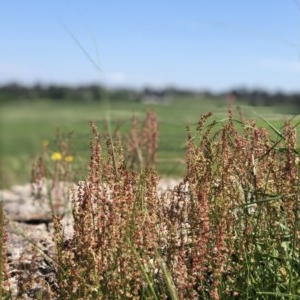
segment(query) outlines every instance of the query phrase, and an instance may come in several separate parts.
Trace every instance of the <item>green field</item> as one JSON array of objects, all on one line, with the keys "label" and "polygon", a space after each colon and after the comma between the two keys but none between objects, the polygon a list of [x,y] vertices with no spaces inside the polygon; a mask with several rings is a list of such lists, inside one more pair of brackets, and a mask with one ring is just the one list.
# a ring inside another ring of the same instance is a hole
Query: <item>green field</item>
[{"label": "green field", "polygon": [[[30,181],[30,171],[32,162],[37,158],[41,150],[43,141],[48,140],[54,152],[56,147],[52,142],[59,127],[65,133],[74,131],[73,145],[72,149],[74,153],[76,164],[86,165],[89,158],[89,142],[91,135],[89,125],[90,120],[95,121],[100,131],[104,120],[109,120],[112,131],[120,124],[120,131],[125,135],[130,126],[132,115],[136,114],[142,120],[147,110],[152,109],[157,112],[159,124],[158,170],[165,176],[182,176],[184,172],[184,146],[186,139],[186,124],[195,125],[201,114],[212,111],[216,119],[226,118],[228,110],[225,99],[206,99],[194,97],[184,98],[178,96],[163,104],[145,104],[138,102],[129,102],[119,101],[108,103],[89,103],[81,104],[77,102],[53,102],[44,100],[15,102],[0,105],[1,129],[0,141],[1,145],[0,151],[1,157],[1,188]],[[274,107],[253,107],[240,105],[246,117],[258,119],[258,123],[263,126],[267,126],[255,113],[259,114],[279,129],[282,124],[283,120],[293,116],[280,114]],[[295,117],[295,121],[299,121],[299,117]],[[85,176],[84,168],[81,176]]]}]

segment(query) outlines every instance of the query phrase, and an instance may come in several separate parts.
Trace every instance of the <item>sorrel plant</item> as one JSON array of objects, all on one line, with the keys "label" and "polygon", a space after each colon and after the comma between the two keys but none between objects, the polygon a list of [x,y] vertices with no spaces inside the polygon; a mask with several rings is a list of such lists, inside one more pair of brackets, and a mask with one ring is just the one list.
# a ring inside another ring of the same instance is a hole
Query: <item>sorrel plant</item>
[{"label": "sorrel plant", "polygon": [[155,170],[155,165],[158,134],[156,115],[152,112],[147,115],[142,129],[134,117],[132,130],[128,139],[129,144],[123,148],[120,136],[101,135],[92,122],[91,156],[87,180],[80,181],[71,190],[73,228],[75,233],[69,238],[64,236],[64,226],[60,216],[54,215],[54,239],[56,246],[56,256],[53,263],[56,273],[57,288],[55,292],[58,299],[274,299],[296,299],[300,292],[300,236],[299,205],[300,189],[299,176],[300,168],[297,148],[295,124],[287,120],[283,128],[277,130],[270,124],[270,130],[258,127],[254,121],[248,121],[243,118],[236,120],[231,111],[227,120],[207,122],[212,114],[203,115],[195,128],[187,128],[186,176],[175,188],[162,192],[158,191],[159,176]]}]

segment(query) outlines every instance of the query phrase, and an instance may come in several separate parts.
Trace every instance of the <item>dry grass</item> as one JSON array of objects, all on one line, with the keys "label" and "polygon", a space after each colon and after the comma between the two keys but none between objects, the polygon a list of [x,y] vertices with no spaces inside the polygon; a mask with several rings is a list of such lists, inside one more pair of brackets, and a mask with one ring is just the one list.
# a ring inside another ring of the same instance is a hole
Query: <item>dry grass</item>
[{"label": "dry grass", "polygon": [[[158,129],[156,114],[150,111],[141,127],[137,118],[133,118],[133,126],[124,149],[119,135],[100,135],[94,123],[92,123],[91,155],[88,178],[77,185],[71,192],[74,235],[66,240],[61,219],[53,207],[56,251],[54,267],[56,274],[57,288],[51,291],[52,299],[271,299],[296,299],[300,293],[300,240],[299,204],[300,190],[299,175],[300,171],[295,129],[290,122],[286,121],[284,128],[276,131],[278,139],[272,141],[268,130],[257,127],[254,121],[234,120],[231,111],[227,121],[207,123],[211,114],[203,115],[199,120],[194,137],[187,128],[186,176],[178,186],[161,194],[157,189],[159,177],[155,169]],[[62,175],[71,174],[66,163],[63,168],[55,167],[51,175],[55,182],[62,179]],[[44,178],[47,168],[41,160],[35,173],[39,183]],[[6,265],[1,255],[3,275]],[[1,276],[1,283],[5,286],[6,278]],[[64,150],[68,153],[66,144]]]}]

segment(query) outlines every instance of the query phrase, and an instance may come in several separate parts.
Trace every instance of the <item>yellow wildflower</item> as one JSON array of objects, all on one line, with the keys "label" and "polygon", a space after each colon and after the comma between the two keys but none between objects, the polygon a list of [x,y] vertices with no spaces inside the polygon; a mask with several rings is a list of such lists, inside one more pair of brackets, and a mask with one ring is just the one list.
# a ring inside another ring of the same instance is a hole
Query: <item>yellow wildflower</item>
[{"label": "yellow wildflower", "polygon": [[55,161],[60,161],[62,158],[62,154],[59,152],[54,152],[51,157],[52,160]]},{"label": "yellow wildflower", "polygon": [[65,161],[69,163],[72,163],[74,159],[75,158],[71,155],[67,155],[65,158]]}]

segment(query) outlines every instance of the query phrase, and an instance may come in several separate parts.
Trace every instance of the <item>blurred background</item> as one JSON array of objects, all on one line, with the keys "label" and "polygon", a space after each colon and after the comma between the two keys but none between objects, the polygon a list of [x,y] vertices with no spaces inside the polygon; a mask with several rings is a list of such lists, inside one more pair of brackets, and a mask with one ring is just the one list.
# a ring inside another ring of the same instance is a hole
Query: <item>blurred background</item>
[{"label": "blurred background", "polygon": [[135,0],[89,1],[36,1],[24,2],[13,0],[0,3],[0,37],[1,41],[0,58],[0,122],[1,188],[28,182],[32,163],[47,144],[50,152],[58,151],[57,132],[73,132],[73,141],[70,150],[74,156],[74,165],[82,166],[84,174],[89,155],[89,141],[90,137],[89,120],[94,120],[101,129],[104,119],[109,120],[112,130],[118,126],[126,135],[133,113],[142,120],[146,111],[153,109],[157,112],[160,130],[158,154],[158,169],[166,176],[183,176],[184,170],[185,125],[194,125],[202,113],[213,111],[216,119],[226,117],[228,108],[240,106],[247,117],[256,118],[258,113],[279,128],[285,118],[291,118],[300,112],[300,0],[274,1],[245,1],[163,0],[139,1]]}]

